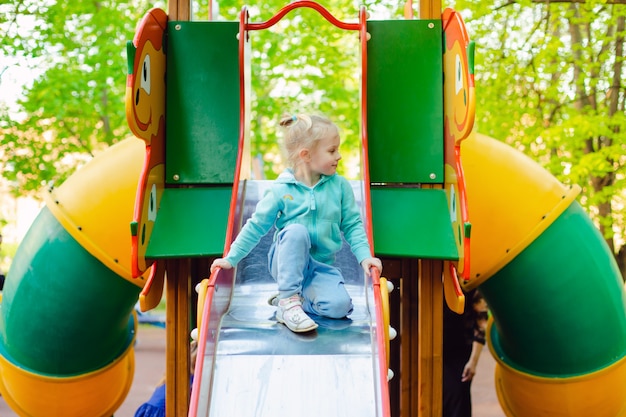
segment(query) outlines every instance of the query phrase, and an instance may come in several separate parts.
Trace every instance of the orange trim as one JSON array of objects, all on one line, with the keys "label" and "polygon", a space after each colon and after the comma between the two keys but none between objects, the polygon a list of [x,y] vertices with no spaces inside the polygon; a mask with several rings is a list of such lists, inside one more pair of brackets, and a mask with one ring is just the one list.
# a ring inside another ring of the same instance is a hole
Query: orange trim
[{"label": "orange trim", "polygon": [[[145,149],[145,157],[136,193],[133,217],[133,221],[137,223],[138,228],[136,234],[131,236],[131,274],[134,279],[142,275],[145,270],[141,271],[139,267],[139,238],[141,235],[141,231],[139,227],[141,223],[143,206],[144,206],[144,191],[147,183],[147,179],[150,171],[151,146],[147,145]],[[146,270],[149,266],[151,265],[146,265]]]},{"label": "orange trim", "polygon": [[369,168],[368,132],[367,109],[367,78],[368,74],[367,57],[367,44],[368,36],[366,23],[367,13],[364,7],[361,7],[359,15],[361,26],[360,34],[361,42],[361,64],[362,68],[361,81],[361,135],[362,157],[362,175],[365,186],[364,188],[365,226],[366,232],[372,252],[374,252],[373,225],[372,224],[370,179]]},{"label": "orange trim", "polygon": [[206,295],[203,306],[201,323],[205,323],[199,327],[197,358],[194,370],[194,376],[191,392],[189,411],[188,417],[195,417],[197,416],[203,368],[204,360],[200,359],[205,357],[205,353],[206,341],[210,316],[210,312],[215,286],[215,281],[218,274],[222,269],[218,268],[210,276],[208,285],[206,289]]},{"label": "orange trim", "polygon": [[453,263],[448,261],[444,261],[443,270],[443,284],[445,301],[449,308],[457,314],[462,314],[465,308],[465,297],[460,285],[456,269]]},{"label": "orange trim", "polygon": [[[461,152],[460,145],[456,145],[454,149],[457,174],[457,184],[459,191],[459,197],[463,227],[469,223],[469,216],[465,181],[462,163],[461,162]],[[463,241],[464,249],[463,270],[461,276],[465,281],[470,280],[470,236],[468,236],[464,233]]]},{"label": "orange trim", "polygon": [[[376,316],[376,339],[379,361],[378,361],[380,377],[380,385],[382,401],[382,412],[383,417],[391,417],[390,406],[389,389],[387,377],[388,375],[388,367],[387,360],[389,357],[387,350],[387,346],[385,334],[385,325],[383,313],[383,306],[380,283],[380,272],[375,268],[371,268],[373,284],[373,292],[375,304]],[[387,292],[387,287],[383,289]]]},{"label": "orange trim", "polygon": [[[364,196],[365,218],[364,225],[372,253],[374,255],[374,246],[371,201],[371,185],[369,172],[368,145],[367,100],[367,77],[368,73],[367,58],[367,43],[369,36],[367,29],[367,11],[363,5],[359,12],[359,23],[360,29],[362,70],[361,77],[361,108],[362,170],[364,185]],[[381,391],[383,417],[391,417],[389,392],[387,358],[389,357],[385,335],[385,327],[383,305],[380,284],[380,272],[375,268],[371,268],[375,309],[376,315],[376,338],[380,379],[379,383]]]},{"label": "orange trim", "polygon": [[230,204],[230,208],[227,226],[226,236],[224,248],[224,256],[228,253],[230,246],[232,242],[237,205],[236,206],[240,179],[240,174],[243,156],[243,151],[245,139],[245,76],[244,69],[245,64],[244,49],[245,43],[247,39],[246,30],[247,21],[249,16],[246,5],[242,7],[240,14],[239,45],[238,55],[239,57],[240,107],[240,116],[239,137],[237,158],[234,176],[234,180]]},{"label": "orange trim", "polygon": [[165,271],[165,261],[161,260],[155,262],[149,267],[150,271],[148,278],[140,294],[139,298],[140,308],[142,312],[148,311],[154,309],[160,302],[163,294]]}]

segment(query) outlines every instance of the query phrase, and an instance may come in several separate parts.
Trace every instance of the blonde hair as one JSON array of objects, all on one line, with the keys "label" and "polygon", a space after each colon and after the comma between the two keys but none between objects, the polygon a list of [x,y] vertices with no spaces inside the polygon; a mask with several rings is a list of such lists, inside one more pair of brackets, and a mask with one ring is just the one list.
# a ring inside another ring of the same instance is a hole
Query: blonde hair
[{"label": "blonde hair", "polygon": [[284,114],[279,123],[284,132],[283,141],[283,146],[287,159],[288,163],[292,168],[296,166],[299,160],[299,153],[302,148],[314,149],[320,140],[332,136],[339,135],[339,130],[337,126],[327,118],[322,116],[301,114],[289,115],[291,114]]}]

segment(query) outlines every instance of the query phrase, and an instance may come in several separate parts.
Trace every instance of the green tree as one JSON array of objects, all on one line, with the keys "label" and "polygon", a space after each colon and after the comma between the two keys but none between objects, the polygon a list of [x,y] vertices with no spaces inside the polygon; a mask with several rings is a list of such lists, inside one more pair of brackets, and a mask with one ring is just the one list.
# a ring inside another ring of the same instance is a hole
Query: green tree
[{"label": "green tree", "polygon": [[149,1],[82,0],[69,2],[37,0],[22,0],[0,6],[0,56],[17,56],[28,65],[36,66],[43,74],[25,89],[23,98],[19,102],[20,116],[17,120],[5,108],[0,115],[2,134],[0,138],[0,162],[3,168],[3,176],[14,184],[14,194],[24,194],[38,190],[45,184],[51,182],[60,183],[78,167],[100,150],[130,135],[126,122],[124,102],[126,71],[125,43],[132,38],[137,22],[151,5]]},{"label": "green tree", "polygon": [[[16,194],[32,193],[48,182],[60,183],[96,152],[127,136],[124,102],[126,69],[125,42],[133,37],[136,25],[148,8],[166,6],[145,1],[97,1],[57,2],[53,0],[22,0],[11,4],[0,5],[0,32],[2,36],[0,55],[18,57],[39,69],[42,74],[26,90],[19,104],[21,117],[17,119],[5,111],[0,114],[0,162],[3,167],[3,176],[12,182]],[[251,131],[254,153],[265,156],[265,176],[273,178],[281,167],[276,140],[276,123],[283,112],[321,112],[335,120],[343,130],[345,166],[357,166],[359,131],[359,46],[357,33],[340,31],[311,9],[298,9],[270,30],[251,33],[253,82]],[[250,21],[266,21],[287,3],[272,0],[250,8]],[[335,0],[325,5],[339,20],[358,20],[358,6],[346,7]],[[221,12],[217,19],[236,20],[244,3],[227,0],[219,4]],[[192,5],[198,12],[195,20],[207,19],[207,1]]]},{"label": "green tree", "polygon": [[[482,2],[459,0],[450,4],[463,14],[471,36],[476,42],[477,130],[510,144],[541,163],[563,182],[583,185],[581,202],[597,223],[623,268],[626,263],[624,195],[625,101],[623,66],[626,6],[622,0],[554,1],[529,0]],[[139,0],[57,2],[52,0],[23,0],[0,4],[0,57],[22,57],[43,73],[27,89],[19,104],[22,117],[18,119],[0,108],[0,162],[4,176],[15,185],[15,192],[21,194],[34,190],[51,181],[59,183],[96,152],[129,135],[125,119],[124,99],[126,71],[125,43],[133,37],[136,24],[150,7],[166,5]],[[297,9],[270,30],[252,33],[252,110],[251,131],[254,152],[264,156],[266,177],[273,178],[281,167],[276,141],[276,123],[283,112],[313,111],[325,113],[342,127],[345,174],[352,175],[350,160],[358,161],[359,121],[359,42],[357,33],[340,31],[311,9]],[[250,21],[266,21],[287,3],[281,0],[270,0],[250,6]],[[358,5],[331,0],[323,5],[340,20],[357,21]],[[245,1],[221,0],[215,19],[236,20]],[[367,9],[385,13],[387,18],[400,18],[403,5],[369,0]],[[207,19],[207,0],[195,2],[196,20]]]},{"label": "green tree", "polygon": [[477,130],[514,146],[542,164],[564,183],[575,183],[584,187],[580,201],[596,222],[625,273],[626,249],[624,245],[624,182],[626,137],[624,107],[625,99],[623,66],[626,5],[616,1],[518,1],[474,2],[456,1],[456,9],[461,11],[473,39],[477,42],[476,69],[477,101]]},{"label": "green tree", "polygon": [[[352,176],[357,174],[352,168],[358,166],[360,133],[360,109],[359,102],[360,58],[358,34],[353,31],[345,31],[337,28],[315,11],[307,8],[299,8],[286,15],[278,24],[267,30],[251,32],[252,57],[251,62],[252,73],[251,134],[253,153],[263,155],[265,162],[265,176],[273,179],[283,167],[276,140],[277,122],[283,113],[311,112],[325,114],[338,124],[342,131],[344,162],[342,166],[345,175]],[[270,0],[249,8],[249,21],[257,23],[267,21],[279,11],[286,3],[280,0]],[[358,21],[358,5],[348,7],[335,0],[323,4],[338,20],[354,22]],[[220,13],[213,19],[236,20],[246,2],[227,0],[220,2]],[[198,16],[198,19],[207,19],[206,13]],[[206,10],[206,4],[201,4],[199,10]]]}]

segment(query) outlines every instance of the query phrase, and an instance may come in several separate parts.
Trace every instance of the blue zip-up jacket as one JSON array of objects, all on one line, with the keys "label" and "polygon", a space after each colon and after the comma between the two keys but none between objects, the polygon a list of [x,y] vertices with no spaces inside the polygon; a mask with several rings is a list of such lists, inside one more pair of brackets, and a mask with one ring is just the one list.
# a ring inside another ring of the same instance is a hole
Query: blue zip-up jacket
[{"label": "blue zip-up jacket", "polygon": [[334,264],[336,254],[342,247],[342,233],[359,263],[372,255],[358,207],[350,183],[344,178],[336,174],[321,177],[320,181],[311,187],[297,181],[291,169],[287,169],[274,181],[266,194],[258,203],[254,213],[244,226],[231,246],[228,254],[225,258],[232,266],[236,266],[257,244],[264,235],[275,225],[278,232],[288,225],[296,223],[306,226],[309,232],[312,247],[310,253],[313,258],[320,262]]}]

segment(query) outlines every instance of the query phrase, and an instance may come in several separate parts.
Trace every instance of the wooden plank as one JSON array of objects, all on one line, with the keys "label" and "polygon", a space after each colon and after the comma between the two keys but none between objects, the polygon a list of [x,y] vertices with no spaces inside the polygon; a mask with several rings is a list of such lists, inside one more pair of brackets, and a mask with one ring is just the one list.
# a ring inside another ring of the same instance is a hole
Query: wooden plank
[{"label": "wooden plank", "polygon": [[189,302],[190,294],[189,271],[189,259],[174,259],[167,261],[166,267],[167,271],[166,300],[166,412],[167,417],[178,416],[184,416],[188,413],[190,393],[190,384],[189,371],[190,367],[189,356],[189,331],[190,325]]},{"label": "wooden plank", "polygon": [[419,266],[417,259],[404,259],[402,265],[401,294],[402,294],[400,327],[401,341],[400,392],[400,416],[417,416],[419,411],[419,400],[420,390],[418,372],[420,366],[418,354],[419,336],[418,296]]},{"label": "wooden plank", "polygon": [[191,2],[188,0],[172,0],[168,2],[168,14],[169,20],[174,20],[189,21],[191,16],[190,10],[190,6]]},{"label": "wooden plank", "polygon": [[189,272],[189,259],[182,259],[178,261],[180,267],[177,279],[177,312],[176,335],[177,352],[179,352],[177,359],[176,378],[177,382],[176,403],[177,416],[183,416],[188,414],[188,410],[190,395],[190,378],[189,374],[190,366],[189,357],[190,325],[189,320],[190,316],[189,312],[190,310],[189,301],[190,297]]},{"label": "wooden plank", "polygon": [[432,339],[433,347],[432,351],[433,359],[433,378],[432,382],[433,392],[432,417],[442,417],[443,379],[443,310],[443,285],[442,281],[443,267],[443,262],[437,261],[433,261],[434,266],[432,275],[433,303],[432,318],[433,328]]},{"label": "wooden plank", "polygon": [[442,385],[442,313],[443,294],[441,277],[443,265],[442,261],[422,260],[420,264],[419,295],[418,307],[419,311],[419,360],[420,366],[419,371],[419,382],[420,392],[418,417],[441,417]]},{"label": "wooden plank", "polygon": [[440,19],[441,15],[442,5],[441,0],[426,0],[420,1],[419,8],[419,19]]},{"label": "wooden plank", "polygon": [[411,372],[411,390],[412,388],[411,404],[412,416],[418,416],[419,410],[420,384],[419,375],[420,363],[418,353],[420,336],[419,331],[419,323],[420,317],[419,304],[419,280],[421,280],[421,268],[419,261],[415,260],[414,268],[409,268],[411,281],[410,294],[411,334],[411,356],[410,360]]},{"label": "wooden plank", "polygon": [[420,338],[418,348],[418,354],[420,366],[418,371],[419,385],[419,409],[418,416],[425,417],[433,417],[431,413],[432,395],[432,389],[431,384],[433,371],[432,354],[432,342],[433,324],[431,318],[433,306],[432,291],[432,284],[429,279],[432,266],[432,261],[422,260],[420,264],[419,297],[418,305],[419,317],[418,331]]}]

